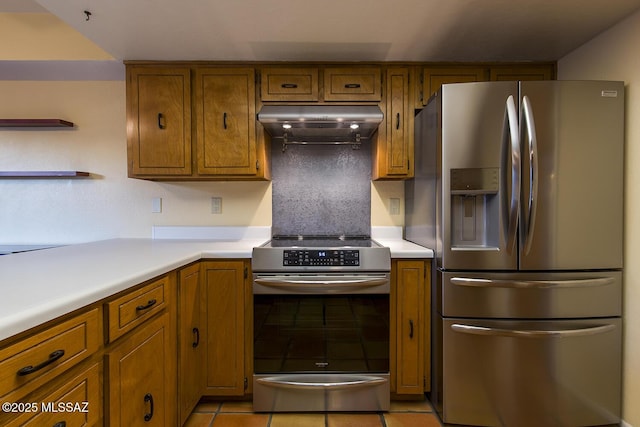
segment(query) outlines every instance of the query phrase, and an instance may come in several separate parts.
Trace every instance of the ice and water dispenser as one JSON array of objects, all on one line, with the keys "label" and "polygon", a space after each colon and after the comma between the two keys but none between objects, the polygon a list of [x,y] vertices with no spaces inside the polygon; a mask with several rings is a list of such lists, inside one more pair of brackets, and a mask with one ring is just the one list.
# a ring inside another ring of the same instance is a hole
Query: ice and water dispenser
[{"label": "ice and water dispenser", "polygon": [[499,189],[499,168],[467,168],[463,169],[450,169],[451,216],[451,237],[452,249],[471,250],[475,249],[484,250],[498,249],[500,244],[500,230],[499,226],[500,214]]}]

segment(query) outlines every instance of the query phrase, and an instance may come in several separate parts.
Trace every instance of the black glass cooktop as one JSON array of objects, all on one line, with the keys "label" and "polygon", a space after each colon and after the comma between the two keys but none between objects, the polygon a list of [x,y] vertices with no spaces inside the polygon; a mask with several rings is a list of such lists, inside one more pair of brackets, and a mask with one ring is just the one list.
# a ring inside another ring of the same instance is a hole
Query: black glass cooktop
[{"label": "black glass cooktop", "polygon": [[287,247],[326,248],[349,247],[380,247],[380,245],[374,241],[368,236],[357,235],[353,236],[345,235],[336,236],[330,235],[315,235],[311,236],[297,235],[277,235],[272,237],[270,247],[278,247],[282,248]]}]

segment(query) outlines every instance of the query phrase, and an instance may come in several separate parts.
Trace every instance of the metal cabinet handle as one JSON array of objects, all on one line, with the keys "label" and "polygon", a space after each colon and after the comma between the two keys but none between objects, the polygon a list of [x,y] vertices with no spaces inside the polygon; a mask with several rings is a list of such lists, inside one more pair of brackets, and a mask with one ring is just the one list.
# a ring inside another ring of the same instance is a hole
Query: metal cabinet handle
[{"label": "metal cabinet handle", "polygon": [[227,114],[225,111],[223,114],[223,127],[226,131],[227,127]]},{"label": "metal cabinet handle", "polygon": [[58,421],[60,422],[56,422],[52,427],[66,427],[66,421]]},{"label": "metal cabinet handle", "polygon": [[362,86],[358,83],[349,83],[344,85],[345,89],[354,89],[359,88]]},{"label": "metal cabinet handle", "polygon": [[409,338],[412,339],[414,335],[414,325],[413,320],[409,320],[409,328],[410,326]]},{"label": "metal cabinet handle", "polygon": [[592,327],[563,330],[516,330],[496,328],[459,324],[452,324],[451,329],[458,332],[475,335],[494,336],[517,338],[550,338],[548,337],[562,338],[584,336],[593,335],[608,332],[615,329],[615,325],[610,324],[606,325]]},{"label": "metal cabinet handle", "polygon": [[524,253],[529,254],[532,245],[534,229],[536,217],[538,194],[538,159],[537,138],[532,106],[528,97],[524,96],[522,100],[523,120],[525,124],[524,128],[527,134],[529,162],[529,191],[527,213],[525,220],[526,233],[523,245]]},{"label": "metal cabinet handle", "polygon": [[162,113],[158,113],[157,117],[158,127],[160,129],[166,129],[165,118],[163,114]]},{"label": "metal cabinet handle", "polygon": [[280,377],[270,377],[256,379],[259,384],[276,388],[284,388],[302,390],[335,390],[355,388],[361,388],[375,386],[388,382],[386,378],[362,376],[337,382],[332,381],[322,382],[307,382],[290,379],[286,376]]},{"label": "metal cabinet handle", "polygon": [[397,131],[400,127],[400,113],[397,113],[396,118],[396,129]]},{"label": "metal cabinet handle", "polygon": [[[504,234],[506,237],[506,253],[511,254],[515,248],[517,233],[519,210],[521,170],[520,167],[520,141],[519,126],[514,98],[511,94],[505,102],[504,125],[502,135],[501,158],[501,163],[502,175],[500,181],[501,204],[503,208],[502,214],[505,219],[504,223]],[[511,183],[511,198],[508,194],[508,184]]]},{"label": "metal cabinet handle", "polygon": [[454,277],[449,281],[454,285],[459,286],[493,288],[522,289],[542,289],[565,288],[592,287],[605,286],[610,285],[615,283],[615,278],[611,277],[591,278],[563,280],[519,280],[491,279],[464,277]]},{"label": "metal cabinet handle", "polygon": [[199,329],[195,327],[192,330],[193,333],[195,338],[194,342],[192,343],[192,347],[194,348],[198,347],[200,340],[200,336]]},{"label": "metal cabinet handle", "polygon": [[282,86],[280,87],[284,88],[289,89],[297,88],[298,86],[297,84],[293,83],[284,83],[280,85]]},{"label": "metal cabinet handle", "polygon": [[147,393],[146,395],[145,393],[144,400],[145,404],[149,402],[150,410],[148,414],[147,412],[144,416],[144,420],[147,422],[151,420],[154,414],[154,402],[153,397],[151,393]]},{"label": "metal cabinet handle", "polygon": [[143,305],[140,305],[136,307],[136,311],[142,311],[150,308],[157,303],[156,299],[150,299],[147,304]]},{"label": "metal cabinet handle", "polygon": [[58,360],[64,356],[65,351],[61,349],[50,353],[49,358],[45,361],[35,366],[31,365],[22,368],[17,371],[17,376],[25,376],[36,372],[40,370]]}]

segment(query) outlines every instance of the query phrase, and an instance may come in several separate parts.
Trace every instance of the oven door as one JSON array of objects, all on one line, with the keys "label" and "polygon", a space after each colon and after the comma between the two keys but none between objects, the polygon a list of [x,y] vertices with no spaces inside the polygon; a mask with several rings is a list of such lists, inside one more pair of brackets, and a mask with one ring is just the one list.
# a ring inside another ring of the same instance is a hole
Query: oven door
[{"label": "oven door", "polygon": [[255,274],[253,283],[254,299],[254,411],[369,411],[388,410],[389,403],[389,274],[341,274]]}]

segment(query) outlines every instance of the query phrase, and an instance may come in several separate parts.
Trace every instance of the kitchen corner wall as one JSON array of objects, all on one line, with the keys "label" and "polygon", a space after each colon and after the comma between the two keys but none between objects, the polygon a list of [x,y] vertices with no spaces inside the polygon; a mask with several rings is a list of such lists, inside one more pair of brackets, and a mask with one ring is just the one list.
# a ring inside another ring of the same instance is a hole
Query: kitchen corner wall
[{"label": "kitchen corner wall", "polygon": [[[0,179],[0,244],[36,243],[73,243],[119,237],[151,237],[151,226],[158,225],[228,226],[271,226],[271,182],[154,182],[127,178],[125,95],[125,81],[70,81],[0,80],[0,118],[58,118],[74,122],[75,129],[0,129],[0,170],[75,170],[91,172],[90,179],[18,180]],[[402,186],[398,183],[380,183],[380,190],[372,185],[372,225],[402,225],[402,215],[388,215],[388,197],[402,198]],[[211,214],[211,200],[213,196],[222,197],[222,214]],[[152,198],[162,198],[162,213],[151,213]]]},{"label": "kitchen corner wall", "polygon": [[563,58],[558,63],[558,79],[586,79],[623,80],[625,84],[626,117],[625,184],[625,222],[623,318],[624,323],[623,376],[623,426],[640,427],[640,346],[640,266],[637,261],[640,257],[640,224],[637,219],[640,208],[640,132],[640,57],[637,52],[640,41],[640,10],[625,20]]}]

